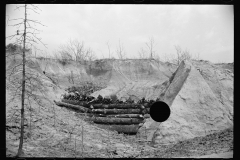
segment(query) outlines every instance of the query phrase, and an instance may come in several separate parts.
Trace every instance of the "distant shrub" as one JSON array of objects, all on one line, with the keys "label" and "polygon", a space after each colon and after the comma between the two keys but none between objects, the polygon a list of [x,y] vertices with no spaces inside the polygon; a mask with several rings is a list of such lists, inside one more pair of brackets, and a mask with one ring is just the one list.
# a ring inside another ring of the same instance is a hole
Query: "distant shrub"
[{"label": "distant shrub", "polygon": [[64,66],[70,62],[66,59],[58,59],[58,62]]},{"label": "distant shrub", "polygon": [[20,47],[19,45],[10,43],[10,44],[7,45],[6,48],[8,51],[13,52],[17,51],[17,49],[21,49],[21,45]]},{"label": "distant shrub", "polygon": [[94,82],[83,82],[77,86],[72,86],[66,89],[70,92],[74,92],[78,91],[81,94],[89,95],[94,92],[102,89],[106,87],[101,86],[103,85],[92,83]]}]

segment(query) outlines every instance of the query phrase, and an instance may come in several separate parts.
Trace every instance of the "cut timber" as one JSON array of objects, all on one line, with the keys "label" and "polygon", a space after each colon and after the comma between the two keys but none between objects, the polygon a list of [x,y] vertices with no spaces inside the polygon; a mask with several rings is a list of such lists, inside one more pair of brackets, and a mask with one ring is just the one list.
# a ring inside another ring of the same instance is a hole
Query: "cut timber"
[{"label": "cut timber", "polygon": [[121,114],[117,115],[119,114],[110,115],[100,114],[86,113],[76,113],[76,115],[86,116],[91,117],[107,117],[112,118],[110,117],[121,118],[137,118],[144,119],[144,116],[141,114]]},{"label": "cut timber", "polygon": [[82,112],[90,112],[90,110],[89,109],[78,105],[74,105],[62,102],[58,102],[54,101],[56,105],[63,107],[74,109],[74,110]]},{"label": "cut timber", "polygon": [[138,130],[139,126],[138,124],[136,125],[106,125],[98,124],[99,127],[105,129],[107,129],[119,132],[120,133],[125,133],[127,134],[132,133],[136,134]]},{"label": "cut timber", "polygon": [[88,117],[87,119],[94,122],[94,123],[105,124],[138,124],[142,122],[144,120],[137,118],[115,118],[111,117],[113,118],[107,117]]},{"label": "cut timber", "polygon": [[91,105],[87,104],[87,102],[75,100],[71,100],[64,99],[60,100],[65,103],[66,103],[74,105],[78,105],[89,108],[90,106]]},{"label": "cut timber", "polygon": [[109,115],[99,114],[95,116],[104,117],[108,117],[123,118],[142,118],[143,120],[143,115],[141,114],[125,114],[113,115]]},{"label": "cut timber", "polygon": [[150,112],[150,108],[146,108],[143,110],[143,114],[149,114]]},{"label": "cut timber", "polygon": [[93,109],[92,112],[102,114],[141,114],[147,112],[148,112],[149,109],[143,109],[145,110],[137,109]]},{"label": "cut timber", "polygon": [[111,109],[115,108],[118,109],[130,109],[128,108],[137,109],[144,109],[145,107],[144,105],[138,104],[92,104],[95,109]]},{"label": "cut timber", "polygon": [[147,103],[143,105],[143,104],[90,104],[92,103],[88,104],[88,102],[84,101],[71,100],[63,99],[62,99],[62,102],[71,104],[76,105],[78,105],[83,106],[89,108],[90,106],[91,105],[96,109],[111,109],[115,108],[120,109],[129,109],[127,108],[140,109],[149,108],[149,105]]}]

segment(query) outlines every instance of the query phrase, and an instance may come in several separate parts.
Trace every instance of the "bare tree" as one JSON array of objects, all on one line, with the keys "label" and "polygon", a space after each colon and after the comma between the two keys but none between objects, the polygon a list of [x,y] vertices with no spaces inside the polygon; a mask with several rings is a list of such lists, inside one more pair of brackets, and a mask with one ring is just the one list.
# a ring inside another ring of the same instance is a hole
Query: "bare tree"
[{"label": "bare tree", "polygon": [[177,52],[176,53],[177,55],[176,62],[178,66],[182,60],[184,60],[188,59],[188,60],[192,58],[191,54],[189,52],[187,49],[184,51],[183,52],[180,46],[176,46],[175,44],[175,48]]},{"label": "bare tree", "polygon": [[90,61],[92,61],[96,59],[96,57],[92,49],[91,48],[87,48],[89,49],[85,50],[85,55],[84,56],[85,58],[83,59]]},{"label": "bare tree", "polygon": [[126,54],[124,50],[123,43],[122,45],[119,39],[119,45],[117,47],[116,52],[120,60],[121,59],[125,59],[126,58]]},{"label": "bare tree", "polygon": [[[147,50],[149,51],[144,50],[142,47],[141,49],[138,53],[140,59],[150,58],[151,59],[160,60],[160,59],[159,55],[157,55],[154,49],[154,48],[156,45],[155,46],[155,41],[153,37],[151,37],[150,39],[149,37],[149,42],[147,42],[145,43],[147,47]],[[149,56],[147,56],[147,52],[149,53]]]},{"label": "bare tree", "polygon": [[155,51],[154,52],[155,42],[153,37],[151,37],[150,39],[149,37],[149,42],[146,43],[146,45],[149,50],[150,57],[148,58],[152,59],[154,55]]},{"label": "bare tree", "polygon": [[177,57],[177,65],[181,64],[180,63],[180,59],[181,53],[182,51],[180,46],[176,46],[175,44],[175,48],[177,52],[176,51]]},{"label": "bare tree", "polygon": [[95,56],[93,52],[90,48],[86,49],[83,41],[81,42],[76,39],[72,40],[70,39],[65,45],[61,45],[59,51],[60,55],[61,53],[62,59],[64,56],[65,60],[67,58],[69,60],[74,60],[78,62],[86,60],[92,60],[96,57]]},{"label": "bare tree", "polygon": [[[41,97],[36,93],[38,92],[42,93],[43,96],[46,91],[42,81],[42,77],[40,75],[33,71],[35,67],[33,62],[27,54],[31,47],[35,44],[42,43],[46,48],[46,46],[36,34],[39,34],[39,30],[33,27],[32,28],[32,24],[36,25],[37,24],[44,26],[40,21],[32,20],[27,17],[29,9],[38,14],[39,9],[38,6],[30,4],[26,4],[17,6],[15,10],[17,9],[24,8],[24,18],[12,19],[8,21],[21,21],[9,26],[18,27],[16,34],[6,37],[7,38],[11,39],[15,37],[16,39],[14,44],[18,45],[23,46],[11,54],[17,56],[16,61],[12,61],[12,56],[6,56],[8,63],[6,71],[7,80],[6,87],[10,92],[11,98],[9,102],[11,102],[16,99],[21,99],[21,110],[20,141],[18,151],[16,156],[18,157],[22,155],[24,131],[25,110],[26,102],[28,102],[30,108],[31,106],[31,101],[35,101],[38,105],[42,105],[41,101]],[[19,29],[23,24],[23,29],[19,31]]]},{"label": "bare tree", "polygon": [[106,44],[108,48],[108,57],[109,59],[112,58],[112,51],[111,53],[109,42],[106,43]]},{"label": "bare tree", "polygon": [[138,51],[138,56],[140,59],[144,59],[148,57],[145,55],[147,55],[145,50],[144,50],[142,47],[140,51]]},{"label": "bare tree", "polygon": [[61,60],[66,61],[73,60],[73,56],[68,52],[66,51],[61,50],[63,51],[60,51]]},{"label": "bare tree", "polygon": [[183,51],[181,56],[181,60],[187,60],[185,59],[189,60],[192,59],[192,55],[190,53],[188,49],[185,49],[185,51]]}]

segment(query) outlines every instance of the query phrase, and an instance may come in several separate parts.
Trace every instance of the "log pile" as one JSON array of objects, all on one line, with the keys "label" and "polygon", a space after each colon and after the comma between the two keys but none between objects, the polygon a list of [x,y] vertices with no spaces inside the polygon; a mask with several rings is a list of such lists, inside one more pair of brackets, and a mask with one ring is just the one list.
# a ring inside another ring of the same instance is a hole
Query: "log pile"
[{"label": "log pile", "polygon": [[147,102],[144,98],[137,102],[135,102],[130,99],[124,102],[117,99],[113,100],[110,98],[104,98],[100,95],[96,98],[90,96],[82,95],[75,93],[76,94],[71,93],[66,96],[62,96],[61,102],[54,101],[57,106],[69,108],[79,113],[77,114],[85,113],[86,119],[100,125],[100,126],[104,126],[109,129],[124,133],[137,133],[138,128],[145,122],[145,119],[150,117],[149,114],[150,106],[156,101],[152,100]]},{"label": "log pile", "polygon": [[67,103],[62,102],[58,102],[54,101],[56,105],[61,106],[59,107],[64,107],[72,109],[78,112],[82,112],[87,113],[91,112],[90,109],[79,105],[75,105]]}]

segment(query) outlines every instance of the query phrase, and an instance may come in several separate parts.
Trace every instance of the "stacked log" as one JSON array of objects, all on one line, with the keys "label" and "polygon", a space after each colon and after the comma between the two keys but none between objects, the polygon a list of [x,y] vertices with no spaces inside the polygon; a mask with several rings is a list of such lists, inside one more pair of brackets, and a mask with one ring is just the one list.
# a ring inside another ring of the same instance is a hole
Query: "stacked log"
[{"label": "stacked log", "polygon": [[136,108],[148,108],[150,107],[149,104],[145,103],[146,104],[93,104],[89,103],[86,101],[80,101],[74,100],[62,99],[62,102],[71,104],[76,105],[78,105],[83,106],[88,108],[92,105],[94,108],[95,109],[104,109],[102,108],[108,109],[112,109],[116,108],[121,109]]},{"label": "stacked log", "polygon": [[144,117],[140,114],[126,114],[112,115],[98,114],[99,117],[108,117],[123,118],[142,118]]},{"label": "stacked log", "polygon": [[96,101],[86,101],[82,101],[67,99],[63,99],[59,102],[54,101],[58,106],[63,107],[64,107],[75,110],[79,114],[84,113],[85,116],[86,114],[86,119],[95,123],[101,126],[105,126],[109,129],[124,133],[137,133],[138,128],[144,123],[146,118],[149,118],[150,104],[148,103],[138,104],[140,103],[116,103],[110,104],[96,103],[100,101]]},{"label": "stacked log", "polygon": [[130,114],[128,113],[137,114],[141,114],[143,111],[139,109],[93,109],[92,112],[100,114]]},{"label": "stacked log", "polygon": [[91,110],[85,107],[83,107],[79,105],[74,105],[62,102],[58,102],[54,101],[56,105],[61,106],[59,107],[64,107],[72,109],[77,111],[78,112],[85,112],[86,113],[91,112]]}]

